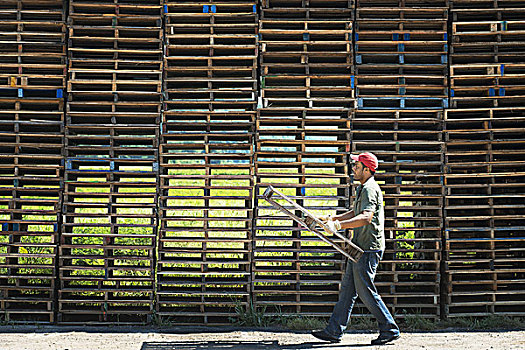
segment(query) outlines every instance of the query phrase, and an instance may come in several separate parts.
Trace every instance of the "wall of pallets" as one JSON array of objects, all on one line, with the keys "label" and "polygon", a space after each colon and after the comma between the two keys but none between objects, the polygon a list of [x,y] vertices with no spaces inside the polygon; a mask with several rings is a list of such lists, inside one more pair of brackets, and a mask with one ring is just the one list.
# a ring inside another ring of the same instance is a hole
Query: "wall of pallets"
[{"label": "wall of pallets", "polygon": [[252,0],[233,1],[215,0],[204,2],[170,0],[165,3],[164,107],[162,117],[160,164],[161,219],[157,271],[157,315],[181,324],[224,324],[234,317],[236,307],[247,308],[251,288],[250,262],[252,247],[253,193],[253,145],[255,118],[257,103],[257,2]]},{"label": "wall of pallets", "polygon": [[[271,184],[316,214],[338,214],[352,207],[354,192],[348,154],[372,150],[381,161],[376,177],[384,192],[387,247],[376,280],[379,291],[398,320],[415,313],[429,319],[497,314],[525,316],[524,234],[525,160],[525,2],[514,0],[205,0],[4,0],[0,5],[0,321],[72,324],[145,324],[164,320],[178,324],[229,324],[240,309],[256,307],[271,315],[329,316],[337,298],[346,262],[341,255],[263,201],[261,194]],[[369,313],[359,302],[353,313],[359,317]]]},{"label": "wall of pallets", "polygon": [[259,26],[260,48],[260,83],[261,105],[257,113],[255,167],[256,181],[256,201],[253,256],[253,302],[258,307],[265,307],[268,314],[297,314],[317,316],[326,314],[326,310],[337,301],[337,295],[344,268],[342,257],[325,244],[319,244],[315,236],[273,208],[260,197],[270,183],[304,207],[318,214],[330,214],[341,213],[349,208],[349,170],[347,164],[349,132],[349,113],[354,104],[353,90],[351,86],[352,63],[352,29],[353,7],[351,1],[320,1],[268,0],[262,2]]},{"label": "wall of pallets", "polygon": [[59,261],[58,322],[63,324],[116,322],[121,323],[149,323],[153,311],[155,254],[157,223],[158,144],[161,106],[161,83],[163,50],[162,5],[159,0],[146,0],[137,5],[126,2],[106,1],[101,3],[71,0],[69,4],[68,29],[68,75],[65,141],[65,182],[63,210],[64,219],[60,241]]},{"label": "wall of pallets", "polygon": [[525,287],[524,260],[525,157],[524,108],[525,96],[525,3],[517,1],[481,1],[453,0],[451,4],[451,37],[450,58],[451,108],[445,111],[444,135],[446,148],[445,157],[445,184],[444,259],[445,313],[451,317],[481,316],[493,313],[523,316]]},{"label": "wall of pallets", "polygon": [[61,1],[29,1],[5,0],[0,5],[0,92],[0,223],[0,308],[5,318],[14,322],[31,318],[34,322],[51,323],[55,321],[58,234],[61,220],[61,193],[63,189],[64,99],[66,64],[66,42],[65,11]]},{"label": "wall of pallets", "polygon": [[390,1],[357,0],[355,25],[356,85],[357,107],[351,118],[351,144],[353,153],[368,151],[375,153],[382,162],[375,177],[384,192],[387,246],[377,279],[378,288],[387,304],[399,318],[407,314],[418,313],[427,318],[438,318],[440,314],[440,274],[441,246],[443,151],[442,129],[443,109],[448,104],[447,73],[447,40],[448,6],[446,1],[421,2],[417,1],[405,1],[396,6]]}]

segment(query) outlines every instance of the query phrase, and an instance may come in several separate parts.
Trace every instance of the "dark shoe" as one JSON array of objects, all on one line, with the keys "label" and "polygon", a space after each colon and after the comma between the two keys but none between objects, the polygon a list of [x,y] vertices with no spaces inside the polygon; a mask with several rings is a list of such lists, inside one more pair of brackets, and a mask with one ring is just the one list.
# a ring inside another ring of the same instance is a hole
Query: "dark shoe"
[{"label": "dark shoe", "polygon": [[371,345],[383,345],[387,343],[391,342],[401,337],[399,336],[401,335],[397,334],[395,335],[380,335],[378,338],[371,341]]},{"label": "dark shoe", "polygon": [[311,334],[315,337],[321,340],[327,341],[333,343],[338,343],[342,340],[328,333],[324,330],[319,330],[321,331],[313,331]]}]

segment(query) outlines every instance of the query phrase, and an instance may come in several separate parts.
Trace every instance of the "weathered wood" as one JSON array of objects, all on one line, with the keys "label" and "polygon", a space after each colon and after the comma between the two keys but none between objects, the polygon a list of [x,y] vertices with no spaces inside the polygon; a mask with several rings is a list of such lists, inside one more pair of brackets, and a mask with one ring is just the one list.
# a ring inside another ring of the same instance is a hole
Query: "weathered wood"
[{"label": "weathered wood", "polygon": [[[268,186],[263,195],[264,199],[284,213],[291,217],[295,221],[302,225],[309,230],[317,235],[320,239],[329,244],[341,253],[356,263],[364,252],[343,235],[336,231],[332,231],[329,227],[310,212],[271,186]],[[343,240],[347,247],[341,247],[336,244],[321,231],[316,228],[316,226],[320,226],[323,230],[332,234]],[[292,205],[295,210],[300,210],[305,217],[300,217],[296,215],[291,211],[277,202],[277,200],[281,199],[285,200],[287,203]],[[273,194],[277,194],[279,198],[275,198]]]}]

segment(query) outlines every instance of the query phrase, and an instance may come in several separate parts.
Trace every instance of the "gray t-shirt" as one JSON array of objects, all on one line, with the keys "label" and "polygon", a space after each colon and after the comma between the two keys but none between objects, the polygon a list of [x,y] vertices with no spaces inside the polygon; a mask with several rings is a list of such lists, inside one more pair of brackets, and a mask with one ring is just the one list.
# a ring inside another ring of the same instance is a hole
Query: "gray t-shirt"
[{"label": "gray t-shirt", "polygon": [[385,248],[384,221],[383,195],[379,186],[373,177],[370,177],[363,185],[359,185],[356,190],[356,199],[354,205],[354,209],[355,215],[359,215],[364,211],[371,211],[374,213],[371,223],[353,230],[352,242],[365,251],[384,250]]}]

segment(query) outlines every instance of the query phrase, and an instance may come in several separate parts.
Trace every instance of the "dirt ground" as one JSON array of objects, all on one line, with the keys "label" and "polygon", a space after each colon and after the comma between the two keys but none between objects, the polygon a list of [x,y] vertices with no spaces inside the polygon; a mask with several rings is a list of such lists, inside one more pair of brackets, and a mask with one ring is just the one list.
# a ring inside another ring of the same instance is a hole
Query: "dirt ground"
[{"label": "dirt ground", "polygon": [[159,350],[286,350],[309,349],[321,350],[364,349],[402,350],[419,349],[431,350],[438,349],[483,350],[525,350],[525,331],[494,331],[470,332],[451,330],[422,333],[402,333],[402,337],[392,344],[381,346],[371,346],[369,342],[377,336],[373,333],[349,333],[344,336],[342,343],[334,344],[319,341],[306,332],[268,331],[219,328],[164,328],[160,329],[141,327],[134,328],[100,327],[53,327],[1,326],[0,331],[0,350],[32,350]]}]

